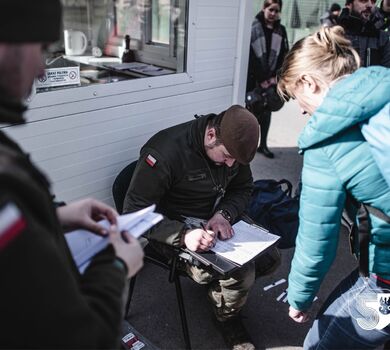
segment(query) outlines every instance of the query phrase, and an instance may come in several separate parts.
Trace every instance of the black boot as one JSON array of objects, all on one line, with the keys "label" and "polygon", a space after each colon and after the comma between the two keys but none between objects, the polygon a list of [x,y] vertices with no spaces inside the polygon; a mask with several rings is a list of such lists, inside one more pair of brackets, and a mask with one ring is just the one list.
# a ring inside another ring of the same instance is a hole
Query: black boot
[{"label": "black boot", "polygon": [[223,338],[228,349],[235,350],[255,350],[255,347],[239,315],[237,315],[225,321],[221,321],[215,320],[217,328],[221,334]]},{"label": "black boot", "polygon": [[270,158],[274,158],[274,154],[270,151],[266,145],[264,146],[260,146],[257,150],[257,152],[262,153],[265,157]]},{"label": "black boot", "polygon": [[261,137],[260,142],[260,146],[257,150],[258,152],[263,154],[265,157],[270,158],[274,158],[274,154],[268,149],[267,144],[267,137],[270,125],[271,117],[271,111],[267,110],[265,110],[262,115],[258,118],[260,126],[260,131]]}]

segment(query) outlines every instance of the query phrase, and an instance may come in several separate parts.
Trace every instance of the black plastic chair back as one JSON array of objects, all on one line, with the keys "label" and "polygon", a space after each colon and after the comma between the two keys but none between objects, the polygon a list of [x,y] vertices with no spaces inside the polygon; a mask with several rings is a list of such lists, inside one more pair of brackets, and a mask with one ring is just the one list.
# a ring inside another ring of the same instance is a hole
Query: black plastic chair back
[{"label": "black plastic chair back", "polygon": [[122,214],[123,210],[123,203],[134,172],[138,161],[134,161],[125,167],[117,176],[113,184],[112,188],[112,192],[115,206],[119,214]]},{"label": "black plastic chair back", "polygon": [[[176,288],[176,295],[178,303],[184,340],[185,340],[186,349],[191,349],[190,339],[182,292],[180,280],[180,271],[178,271],[176,267],[178,257],[177,252],[172,259],[169,259],[148,245],[144,248],[145,254],[145,260],[165,269],[169,271],[169,282],[174,283]],[[115,206],[119,214],[122,214],[124,200],[134,172],[137,164],[137,160],[128,165],[119,173],[114,181],[112,188],[112,192]],[[129,293],[125,308],[125,318],[128,314],[130,309],[130,305],[136,281],[136,275],[130,280]]]}]

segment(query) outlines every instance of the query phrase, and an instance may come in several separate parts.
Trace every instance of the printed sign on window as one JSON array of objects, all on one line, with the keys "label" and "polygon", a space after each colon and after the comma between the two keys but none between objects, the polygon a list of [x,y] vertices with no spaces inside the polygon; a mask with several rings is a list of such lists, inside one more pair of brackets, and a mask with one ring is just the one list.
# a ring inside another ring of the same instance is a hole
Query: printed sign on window
[{"label": "printed sign on window", "polygon": [[80,68],[77,66],[74,67],[65,67],[45,69],[45,73],[43,76],[36,79],[36,87],[39,88],[53,87],[57,86],[72,85],[80,85]]}]

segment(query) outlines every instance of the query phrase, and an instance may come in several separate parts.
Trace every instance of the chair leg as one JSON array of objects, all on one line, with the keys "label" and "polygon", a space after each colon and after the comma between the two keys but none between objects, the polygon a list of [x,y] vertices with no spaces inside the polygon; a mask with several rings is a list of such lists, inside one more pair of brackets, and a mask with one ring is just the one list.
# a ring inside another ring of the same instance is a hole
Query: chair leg
[{"label": "chair leg", "polygon": [[130,309],[130,305],[136,281],[137,274],[130,279],[130,280],[128,296],[126,303],[125,310],[125,319],[129,313]]},{"label": "chair leg", "polygon": [[189,334],[187,321],[184,304],[182,290],[181,285],[180,278],[177,274],[174,279],[176,290],[177,299],[179,307],[179,309],[181,320],[183,334],[186,346],[186,349],[191,349],[191,346]]}]

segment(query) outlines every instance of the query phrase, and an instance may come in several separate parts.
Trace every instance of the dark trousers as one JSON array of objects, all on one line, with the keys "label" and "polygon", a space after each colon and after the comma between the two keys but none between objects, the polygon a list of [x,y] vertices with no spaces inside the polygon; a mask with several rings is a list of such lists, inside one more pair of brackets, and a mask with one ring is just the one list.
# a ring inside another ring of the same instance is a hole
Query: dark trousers
[{"label": "dark trousers", "polygon": [[[379,281],[372,276],[367,279],[359,276],[358,270],[355,270],[339,284],[329,297],[313,324],[304,342],[304,350],[310,350],[319,349],[323,350],[328,349],[373,349],[378,347],[390,340],[390,317],[379,312],[378,294],[385,293],[386,296],[390,296],[389,290],[389,286]],[[385,327],[381,327],[384,323]]]},{"label": "dark trousers", "polygon": [[260,142],[260,147],[262,148],[267,147],[267,138],[271,120],[271,111],[267,109],[266,109],[260,114],[255,114],[260,126],[260,137],[261,135]]}]

